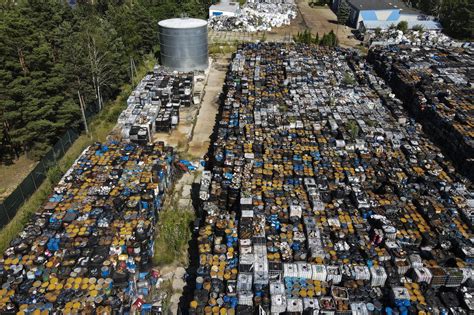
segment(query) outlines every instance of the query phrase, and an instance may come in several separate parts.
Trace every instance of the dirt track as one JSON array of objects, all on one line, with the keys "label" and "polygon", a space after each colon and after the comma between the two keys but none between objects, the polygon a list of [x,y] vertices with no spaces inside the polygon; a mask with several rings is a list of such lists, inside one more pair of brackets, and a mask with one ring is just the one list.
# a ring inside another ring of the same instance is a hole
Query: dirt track
[{"label": "dirt track", "polygon": [[228,63],[229,63],[229,59],[225,58],[226,59],[217,59],[211,67],[205,92],[197,118],[196,124],[194,128],[193,135],[191,142],[189,143],[188,154],[196,158],[202,158],[207,153],[210,142],[209,139],[212,133],[215,122],[215,118],[218,111],[218,98],[222,90]]}]

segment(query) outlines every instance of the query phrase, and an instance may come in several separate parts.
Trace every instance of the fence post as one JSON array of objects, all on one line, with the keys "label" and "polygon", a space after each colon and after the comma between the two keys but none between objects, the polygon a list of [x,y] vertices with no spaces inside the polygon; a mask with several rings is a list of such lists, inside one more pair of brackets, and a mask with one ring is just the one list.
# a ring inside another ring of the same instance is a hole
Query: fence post
[{"label": "fence post", "polygon": [[23,181],[19,186],[18,184],[17,190],[18,188],[22,196],[23,200],[22,204],[23,203],[24,203],[26,199],[25,196],[25,195],[21,187],[21,184],[23,184]]},{"label": "fence post", "polygon": [[43,167],[45,173],[44,174],[45,177],[47,177],[47,172],[49,168],[49,166],[47,165],[45,165],[44,160],[44,158],[39,162],[42,163]]},{"label": "fence post", "polygon": [[[32,172],[29,172],[31,173],[27,176],[31,176],[35,189],[35,192],[38,188],[37,184],[35,180],[35,176],[33,175],[32,174],[34,170],[34,168]],[[35,168],[36,170],[36,167]]]},{"label": "fence post", "polygon": [[[52,160],[46,159],[47,156],[45,156],[41,159],[37,165],[28,175],[16,189],[18,189],[22,197],[22,201],[19,207],[16,203],[12,205],[10,203],[7,207],[13,206],[16,213],[20,206],[24,204],[25,202],[31,195],[25,197],[25,194],[21,186],[29,176],[30,176],[34,186],[34,192],[36,192],[42,182],[37,183],[35,179],[35,173],[34,172],[41,163],[44,173],[37,172],[42,175],[39,179],[44,178],[43,181],[47,179],[47,173],[51,166],[53,166],[61,157],[65,155],[66,151],[70,146],[73,142],[73,135],[75,135],[71,129],[68,129],[65,135],[61,136],[60,143],[61,151],[57,157],[55,150],[56,143],[46,155],[48,155],[51,151],[53,156]],[[0,227],[4,226],[10,222],[12,218],[10,218],[5,202],[9,200],[9,195],[0,205],[0,214],[2,210],[7,221],[3,223],[0,219]],[[64,141],[66,141],[68,145],[65,148]],[[78,138],[76,137],[74,140]]]},{"label": "fence post", "polygon": [[6,215],[8,221],[6,223],[8,224],[9,223],[11,219],[8,212],[6,207],[4,203],[3,204],[4,211]]},{"label": "fence post", "polygon": [[51,150],[52,150],[53,156],[53,157],[55,164],[58,162],[58,157],[57,159],[56,153],[54,149],[54,145]]},{"label": "fence post", "polygon": [[66,135],[64,135],[60,140],[62,155],[63,157],[65,153],[65,151],[63,142],[63,138],[64,139]]}]

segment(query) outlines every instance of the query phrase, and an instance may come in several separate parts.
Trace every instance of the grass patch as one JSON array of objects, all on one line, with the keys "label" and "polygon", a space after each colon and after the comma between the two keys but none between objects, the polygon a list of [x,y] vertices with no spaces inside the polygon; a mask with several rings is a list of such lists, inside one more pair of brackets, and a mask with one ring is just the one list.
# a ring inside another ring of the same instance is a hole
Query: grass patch
[{"label": "grass patch", "polygon": [[160,214],[157,232],[157,236],[155,242],[153,262],[156,266],[161,266],[177,262],[185,265],[187,261],[187,247],[188,243],[191,238],[191,232],[190,225],[195,218],[194,212],[182,209],[178,209],[176,202],[172,202],[169,206],[164,209]]},{"label": "grass patch", "polygon": [[37,162],[28,158],[26,154],[22,154],[19,158],[11,161],[12,164],[0,164],[0,200],[2,200],[10,195],[17,187],[28,175],[34,168],[37,164]]},{"label": "grass patch", "polygon": [[208,45],[209,53],[212,56],[223,54],[234,53],[237,49],[237,43],[230,44],[228,43],[213,43]]},{"label": "grass patch", "polygon": [[358,49],[360,52],[362,56],[367,56],[369,49],[370,48],[366,47],[362,44],[355,46],[354,48]]},{"label": "grass patch", "polygon": [[[20,207],[15,216],[5,227],[0,230],[0,252],[4,252],[9,246],[11,240],[19,234],[30,218],[43,204],[51,193],[53,188],[59,181],[61,177],[72,165],[79,155],[83,152],[85,148],[97,141],[105,141],[107,137],[114,127],[117,119],[121,112],[126,106],[126,101],[133,88],[130,84],[124,84],[119,95],[115,100],[107,102],[102,111],[89,121],[90,135],[81,134],[71,146],[57,164],[48,171],[47,177],[32,196]],[[152,55],[148,55],[137,71],[139,78],[143,77],[149,69],[152,69],[155,63]]]}]

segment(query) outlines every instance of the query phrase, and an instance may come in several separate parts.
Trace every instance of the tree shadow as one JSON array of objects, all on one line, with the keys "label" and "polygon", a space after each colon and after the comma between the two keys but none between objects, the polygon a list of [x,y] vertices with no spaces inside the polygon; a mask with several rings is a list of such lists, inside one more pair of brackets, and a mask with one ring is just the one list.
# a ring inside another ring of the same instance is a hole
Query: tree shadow
[{"label": "tree shadow", "polygon": [[191,198],[193,206],[195,210],[197,219],[193,222],[191,222],[189,227],[193,233],[191,238],[188,243],[188,266],[186,269],[186,284],[183,289],[183,293],[179,301],[178,308],[178,314],[189,314],[189,306],[193,298],[196,283],[197,269],[199,265],[199,254],[197,238],[198,236],[198,229],[202,223],[202,204],[199,198],[200,183],[193,183],[191,187]]},{"label": "tree shadow", "polygon": [[[185,315],[189,314],[189,307],[194,298],[194,293],[196,286],[197,271],[199,266],[199,253],[198,244],[199,228],[203,225],[206,214],[203,208],[203,203],[199,197],[200,183],[193,183],[191,186],[191,200],[196,213],[196,220],[189,225],[193,235],[188,243],[188,258],[189,263],[186,269],[186,284],[183,289],[183,293],[179,301],[177,315]],[[227,92],[225,85],[223,91],[223,92],[219,94],[219,104],[221,105],[215,119],[213,131],[210,137],[210,143],[214,143],[217,139],[218,136],[219,122],[222,118],[224,99]],[[215,162],[214,158],[214,146],[210,144],[207,154],[209,158],[204,169],[211,171]],[[228,71],[232,64],[229,63],[227,69]],[[232,57],[235,57],[235,52]]]}]

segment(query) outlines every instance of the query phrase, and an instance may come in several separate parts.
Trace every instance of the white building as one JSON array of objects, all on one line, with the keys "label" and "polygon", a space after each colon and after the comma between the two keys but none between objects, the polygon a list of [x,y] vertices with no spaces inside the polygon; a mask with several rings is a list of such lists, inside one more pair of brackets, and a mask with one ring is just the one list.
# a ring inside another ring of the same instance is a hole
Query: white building
[{"label": "white building", "polygon": [[224,16],[236,16],[236,15],[240,8],[240,6],[238,2],[229,2],[228,0],[224,0],[219,3],[209,6],[209,18],[210,18],[223,15]]}]

